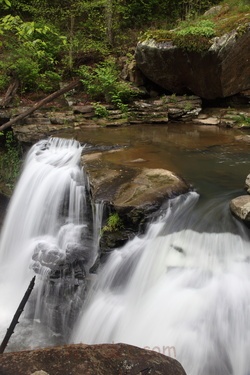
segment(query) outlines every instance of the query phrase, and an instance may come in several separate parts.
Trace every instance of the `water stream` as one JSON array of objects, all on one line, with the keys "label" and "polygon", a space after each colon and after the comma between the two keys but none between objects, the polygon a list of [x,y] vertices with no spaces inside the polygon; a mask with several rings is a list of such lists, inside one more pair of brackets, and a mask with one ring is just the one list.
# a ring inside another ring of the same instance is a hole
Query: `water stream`
[{"label": "water stream", "polygon": [[[93,256],[89,251],[92,238],[91,216],[88,208],[86,192],[87,182],[80,163],[82,148],[79,142],[55,138],[38,142],[33,146],[27,156],[21,177],[15,190],[1,234],[0,253],[0,326],[1,336],[9,324],[33,275],[37,274],[35,290],[32,294],[33,298],[26,309],[27,322],[22,321],[13,337],[14,346],[9,345],[8,350],[25,347],[43,346],[54,340],[51,336],[55,333],[62,331],[66,337],[74,318],[74,312],[79,302],[79,294],[84,294],[85,286],[85,266]],[[37,327],[32,327],[30,321],[34,322]],[[78,294],[74,292],[77,286]],[[50,332],[46,331],[48,325]]]},{"label": "water stream", "polygon": [[121,249],[114,251],[92,286],[87,303],[72,338],[74,342],[96,343],[111,342],[123,342],[157,351],[176,358],[182,363],[187,373],[191,375],[230,375],[249,375],[250,323],[250,257],[249,234],[241,225],[230,216],[224,198],[217,199],[212,203],[199,207],[199,195],[194,192],[171,201],[166,213],[158,222],[151,225],[146,235],[140,238],[136,238]]},{"label": "water stream", "polygon": [[[244,179],[249,171],[249,156],[247,148],[234,143],[231,134],[223,133],[221,145],[217,134],[207,137],[208,147],[200,134],[193,129],[186,134],[178,133],[176,138],[163,132],[163,143],[159,142],[160,135],[153,136],[147,128],[146,142],[134,147],[141,152],[147,149],[145,155],[145,166],[154,167],[161,161],[160,167],[172,166],[174,171],[181,172],[198,187],[198,192],[194,191],[169,201],[156,222],[150,224],[145,235],[133,239],[122,248],[115,250],[96,275],[88,275],[88,268],[92,263],[98,250],[99,230],[101,226],[103,205],[89,206],[87,191],[88,182],[80,165],[81,148],[80,142],[57,138],[39,142],[33,146],[27,157],[22,174],[12,199],[1,235],[0,252],[0,333],[2,337],[32,276],[37,274],[36,287],[24,317],[10,343],[8,350],[73,342],[95,343],[112,342],[124,342],[160,352],[178,359],[183,365],[188,375],[249,375],[250,323],[250,232],[229,213],[229,200],[243,193]],[[117,163],[124,164],[139,156],[130,145]],[[134,136],[132,130],[127,138],[121,137],[127,145]],[[117,159],[118,152],[106,156]],[[87,278],[89,286],[84,305]]]}]

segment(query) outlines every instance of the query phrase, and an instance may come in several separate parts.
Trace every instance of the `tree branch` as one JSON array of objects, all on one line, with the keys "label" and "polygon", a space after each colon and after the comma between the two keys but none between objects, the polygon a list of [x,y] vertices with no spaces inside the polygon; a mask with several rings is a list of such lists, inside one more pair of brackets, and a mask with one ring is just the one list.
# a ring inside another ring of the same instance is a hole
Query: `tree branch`
[{"label": "tree branch", "polygon": [[5,130],[5,129],[10,127],[19,121],[27,117],[35,111],[41,107],[48,103],[54,99],[80,85],[80,79],[77,80],[72,82],[68,85],[62,88],[51,94],[35,104],[34,106],[25,111],[19,115],[13,118],[7,122],[0,126],[0,131]]}]

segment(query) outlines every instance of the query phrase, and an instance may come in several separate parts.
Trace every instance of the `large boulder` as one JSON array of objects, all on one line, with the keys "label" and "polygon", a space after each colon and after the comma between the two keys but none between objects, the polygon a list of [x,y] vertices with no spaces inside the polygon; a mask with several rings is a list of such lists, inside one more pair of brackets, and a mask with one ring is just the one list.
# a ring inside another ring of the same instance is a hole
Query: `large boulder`
[{"label": "large boulder", "polygon": [[159,374],[172,375],[187,375],[179,362],[175,359],[156,352],[139,348],[134,346],[123,344],[82,345],[82,344],[57,347],[36,350],[2,354],[0,357],[0,375],[44,375],[48,374],[53,375],[61,375],[65,374],[78,375],[88,374],[89,375],[99,375],[150,374],[155,375]]},{"label": "large boulder", "polygon": [[153,39],[141,42],[137,45],[136,52],[136,61],[138,67],[146,77],[159,86],[166,90],[177,94],[181,94],[191,92],[205,99],[214,99],[228,97],[250,88],[250,24],[244,25],[244,33],[241,28],[230,32],[220,37],[216,37],[211,40],[211,47],[205,52],[188,51],[178,47],[170,40],[162,42],[157,42]]},{"label": "large boulder", "polygon": [[[125,150],[121,149],[83,154],[82,161],[90,181],[91,192],[94,202],[105,201],[111,203],[116,210],[120,212],[127,213],[137,209],[144,211],[144,214],[157,210],[165,200],[172,197],[189,191],[190,186],[183,178],[168,170],[162,169],[145,168],[138,165],[142,159],[130,161],[131,166],[125,165],[120,161],[124,158],[123,154]],[[115,158],[110,162],[107,157],[115,153]]]},{"label": "large boulder", "polygon": [[[82,160],[90,181],[91,193],[94,202],[105,202],[109,212],[106,216],[116,213],[119,218],[119,223],[108,225],[104,223],[106,230],[102,230],[102,234],[100,245],[102,254],[108,253],[111,249],[122,246],[129,239],[138,233],[143,233],[147,224],[162,206],[163,203],[170,198],[190,191],[190,185],[184,181],[181,177],[170,171],[165,169],[152,169],[139,166],[142,159],[133,160],[123,164],[124,154],[124,149],[117,149],[108,151],[91,153],[83,155]],[[108,159],[112,157],[112,162]]]}]

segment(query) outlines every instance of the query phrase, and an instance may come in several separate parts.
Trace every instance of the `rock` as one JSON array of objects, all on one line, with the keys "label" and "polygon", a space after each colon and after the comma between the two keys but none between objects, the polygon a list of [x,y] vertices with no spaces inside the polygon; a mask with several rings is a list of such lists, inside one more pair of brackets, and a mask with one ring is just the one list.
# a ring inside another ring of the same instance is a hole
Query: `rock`
[{"label": "rock", "polygon": [[85,105],[79,106],[79,105],[77,106],[73,106],[73,109],[74,113],[78,114],[81,113],[83,114],[88,113],[94,113],[94,106],[90,105]]},{"label": "rock", "polygon": [[197,124],[212,125],[218,125],[220,124],[220,120],[216,117],[199,118],[199,117],[195,119],[193,119],[193,122]]},{"label": "rock", "polygon": [[230,208],[232,212],[236,217],[245,222],[248,224],[250,224],[250,196],[248,195],[243,195],[245,196],[240,196],[231,200],[230,204]]},{"label": "rock", "polygon": [[[114,150],[91,154],[91,157],[84,155],[82,159],[86,171],[89,177],[91,189],[91,193],[94,202],[104,201],[110,212],[117,212],[123,224],[122,228],[102,233],[102,237],[100,242],[101,252],[106,253],[112,249],[123,245],[137,233],[143,233],[148,222],[160,208],[167,199],[180,194],[185,193],[190,189],[190,185],[186,183],[183,179],[172,172],[164,169],[139,168],[137,163],[132,163],[128,160],[124,166],[118,161],[124,158],[119,156],[119,152],[123,152],[122,148],[121,150],[115,150],[116,160],[112,158],[113,162],[109,162],[108,159],[114,152]],[[139,159],[139,163],[144,160]]]},{"label": "rock", "polygon": [[138,43],[135,56],[138,67],[146,77],[159,86],[166,90],[180,95],[184,93],[191,92],[205,99],[214,99],[228,97],[250,88],[250,24],[244,26],[244,33],[239,29],[215,38],[211,40],[212,45],[207,52],[187,51],[175,46],[171,40],[159,43],[153,40]]},{"label": "rock", "polygon": [[4,221],[5,216],[9,202],[9,198],[3,194],[1,192],[0,195],[0,227],[1,227]]},{"label": "rock", "polygon": [[[71,110],[62,111],[62,109],[50,111],[51,109],[38,112],[36,111],[30,116],[12,127],[15,135],[19,141],[28,144],[37,142],[38,140],[52,135],[58,132],[70,129],[72,132],[86,127],[118,127],[133,124],[143,124],[147,123],[156,124],[168,124],[169,118],[175,120],[186,121],[197,117],[201,110],[201,99],[195,96],[188,96],[175,98],[165,95],[161,98],[156,100],[151,99],[137,100],[127,105],[127,110],[125,113],[120,110],[115,109],[114,106],[105,105],[107,113],[107,117],[99,117],[95,114],[94,107],[90,105],[83,105],[73,106]],[[18,107],[16,111],[22,111]]]},{"label": "rock", "polygon": [[244,134],[246,135],[240,135],[235,137],[235,140],[244,142],[249,143],[250,143],[250,135]]},{"label": "rock", "polygon": [[245,182],[245,187],[248,193],[250,194],[250,174],[249,174],[246,179]]},{"label": "rock", "polygon": [[204,16],[209,16],[214,15],[220,13],[223,8],[224,8],[224,12],[225,11],[230,8],[228,6],[218,5],[219,6],[214,6],[208,10],[204,13]]},{"label": "rock", "polygon": [[118,209],[123,209],[127,207],[145,207],[149,205],[154,205],[159,200],[161,204],[165,198],[182,192],[187,189],[187,185],[176,175],[172,172],[162,169],[154,169],[143,168],[136,176],[118,188],[114,196],[114,206]]},{"label": "rock", "polygon": [[79,375],[133,375],[137,374],[166,375],[186,375],[185,371],[179,362],[175,359],[153,351],[139,348],[131,345],[123,344],[112,344],[90,345],[77,344],[59,347],[55,347],[30,351],[26,351],[2,354],[0,357],[0,371],[1,375],[39,375],[60,375],[64,374]]},{"label": "rock", "polygon": [[143,76],[141,72],[138,68],[135,60],[131,60],[133,61],[126,63],[122,71],[121,76],[124,80],[127,80],[137,85],[138,86],[142,86],[144,83]]}]

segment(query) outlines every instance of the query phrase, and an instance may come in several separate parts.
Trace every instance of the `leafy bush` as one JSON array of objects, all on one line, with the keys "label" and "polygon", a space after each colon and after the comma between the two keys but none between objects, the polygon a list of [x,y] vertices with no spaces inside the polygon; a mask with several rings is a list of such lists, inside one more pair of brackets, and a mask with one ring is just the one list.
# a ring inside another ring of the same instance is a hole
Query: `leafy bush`
[{"label": "leafy bush", "polygon": [[93,103],[94,108],[95,116],[102,118],[108,117],[108,111],[106,107],[100,103],[98,102],[94,102],[96,103]]},{"label": "leafy bush", "polygon": [[38,79],[36,83],[38,89],[43,91],[45,92],[49,92],[54,91],[58,89],[59,83],[61,81],[61,77],[59,74],[52,71],[47,71],[44,73],[39,75]]},{"label": "leafy bush", "polygon": [[2,61],[1,68],[1,76],[13,77],[19,80],[22,91],[34,90],[38,88],[36,84],[39,78],[44,79],[44,73],[47,79],[54,81],[50,75],[56,65],[58,53],[64,44],[65,38],[56,32],[53,26],[49,26],[45,24],[32,22],[23,22],[19,16],[8,15],[0,19],[0,33],[3,37]]},{"label": "leafy bush", "polygon": [[114,61],[109,59],[101,63],[97,64],[94,70],[86,66],[81,66],[78,72],[82,79],[86,92],[90,95],[92,99],[101,101],[103,100],[109,103],[112,103],[118,107],[122,107],[122,104],[127,103],[132,100],[136,94],[129,82],[121,81],[119,78],[119,73]]}]

